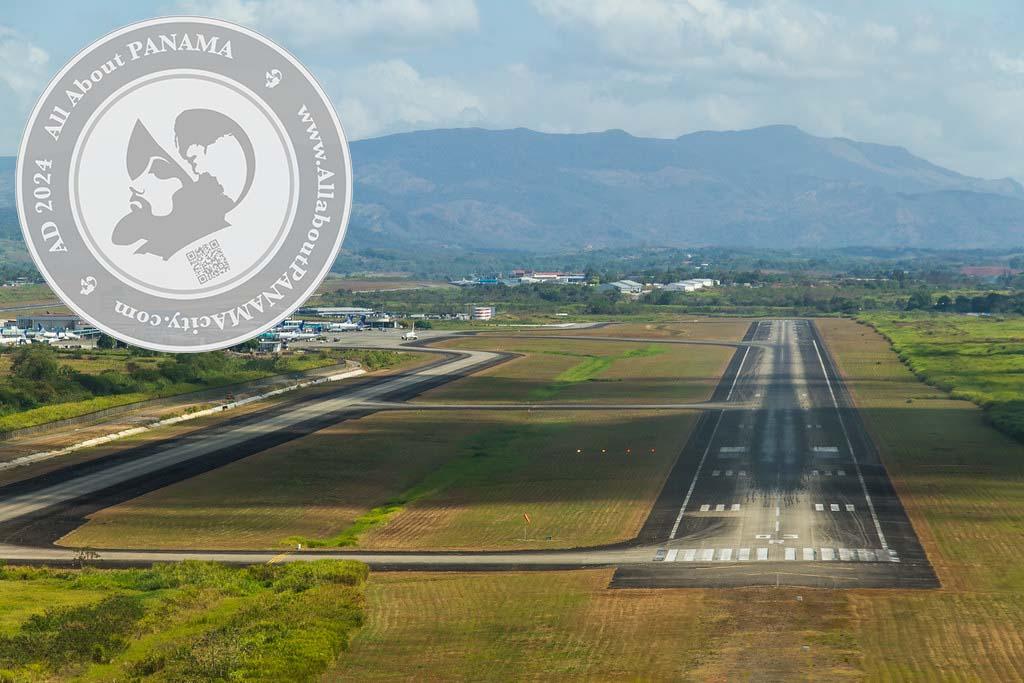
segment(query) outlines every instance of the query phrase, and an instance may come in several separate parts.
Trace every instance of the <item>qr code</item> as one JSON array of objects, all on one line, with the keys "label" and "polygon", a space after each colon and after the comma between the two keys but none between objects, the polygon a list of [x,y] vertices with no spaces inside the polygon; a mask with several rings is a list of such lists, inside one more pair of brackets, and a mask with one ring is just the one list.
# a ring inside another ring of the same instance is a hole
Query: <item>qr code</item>
[{"label": "qr code", "polygon": [[186,252],[187,259],[200,284],[204,284],[228,272],[230,268],[228,261],[218,241],[215,239],[201,245],[192,251]]}]

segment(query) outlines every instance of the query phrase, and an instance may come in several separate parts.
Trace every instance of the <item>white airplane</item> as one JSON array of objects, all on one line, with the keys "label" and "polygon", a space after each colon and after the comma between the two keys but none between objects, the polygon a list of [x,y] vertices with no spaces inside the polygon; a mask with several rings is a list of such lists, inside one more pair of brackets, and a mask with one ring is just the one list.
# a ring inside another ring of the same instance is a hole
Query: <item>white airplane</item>
[{"label": "white airplane", "polygon": [[363,329],[362,325],[358,323],[346,322],[342,322],[340,323],[332,323],[329,328],[329,332],[358,331]]}]

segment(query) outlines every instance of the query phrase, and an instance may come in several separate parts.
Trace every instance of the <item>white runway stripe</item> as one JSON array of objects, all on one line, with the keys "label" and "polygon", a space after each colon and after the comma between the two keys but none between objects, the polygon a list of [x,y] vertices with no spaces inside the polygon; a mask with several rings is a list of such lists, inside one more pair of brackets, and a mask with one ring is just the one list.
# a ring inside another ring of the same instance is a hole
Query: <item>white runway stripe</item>
[{"label": "white runway stripe", "polygon": [[719,512],[724,511],[725,507],[724,504],[716,504],[715,509],[716,512]]},{"label": "white runway stripe", "polygon": [[721,471],[719,470],[713,470],[712,473],[712,477],[716,477],[720,476]]},{"label": "white runway stripe", "polygon": [[753,559],[760,561],[796,561],[811,562],[820,561],[829,562],[839,560],[845,562],[901,562],[895,551],[887,549],[852,549],[842,548],[836,549],[827,547],[815,548],[778,547],[756,547],[754,559],[751,555],[751,548],[716,548],[659,550],[653,561],[659,561],[659,557],[665,562],[747,562]]},{"label": "white runway stripe", "polygon": [[732,504],[731,507],[731,511],[740,511],[740,504]]},{"label": "white runway stripe", "polygon": [[839,505],[834,503],[830,505],[830,510],[833,511],[840,511]]},{"label": "white runway stripe", "polygon": [[855,508],[853,504],[847,504],[845,507],[847,512],[854,512]]},{"label": "white runway stripe", "polygon": [[708,504],[704,504],[700,506],[700,511],[705,512],[709,511],[710,507]]},{"label": "white runway stripe", "polygon": [[823,511],[824,509],[824,505],[819,503],[820,504],[815,504],[815,510],[818,511]]}]

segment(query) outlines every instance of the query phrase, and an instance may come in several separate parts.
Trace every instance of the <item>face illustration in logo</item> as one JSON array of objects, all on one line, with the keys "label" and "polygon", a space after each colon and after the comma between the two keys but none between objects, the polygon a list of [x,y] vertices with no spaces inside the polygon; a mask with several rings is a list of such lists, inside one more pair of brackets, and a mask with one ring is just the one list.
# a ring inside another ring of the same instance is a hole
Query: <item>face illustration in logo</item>
[{"label": "face illustration in logo", "polygon": [[126,167],[130,181],[129,213],[118,222],[112,235],[114,244],[126,246],[138,244],[135,254],[153,254],[167,261],[190,243],[230,226],[226,215],[241,202],[252,185],[255,168],[254,150],[250,139],[236,122],[221,113],[205,109],[188,109],[177,116],[174,125],[176,156],[162,148],[140,120],[136,122],[129,141],[126,158]]}]

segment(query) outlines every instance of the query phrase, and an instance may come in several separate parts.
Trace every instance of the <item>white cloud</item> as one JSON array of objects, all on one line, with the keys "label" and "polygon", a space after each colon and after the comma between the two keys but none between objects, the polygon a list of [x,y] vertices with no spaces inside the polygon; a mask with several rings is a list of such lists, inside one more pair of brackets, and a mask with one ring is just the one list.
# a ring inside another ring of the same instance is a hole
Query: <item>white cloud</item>
[{"label": "white cloud", "polygon": [[30,97],[42,89],[46,78],[49,59],[47,52],[28,41],[10,28],[0,25],[0,82],[7,86],[18,97],[22,99]]},{"label": "white cloud", "polygon": [[329,91],[341,94],[334,101],[349,136],[356,139],[409,130],[453,126],[478,125],[483,117],[483,104],[479,97],[469,92],[453,80],[447,78],[425,77],[404,61],[395,59],[345,70],[325,78]]},{"label": "white cloud", "polygon": [[3,111],[0,115],[0,149],[6,148],[11,153],[19,145],[24,126],[37,95],[41,92],[49,77],[49,56],[47,52],[34,44],[9,27],[0,25],[0,102],[4,103]]},{"label": "white cloud", "polygon": [[342,40],[361,41],[382,41],[426,38],[476,29],[480,21],[474,0],[179,0],[178,7],[182,12],[220,18],[264,31],[287,36],[290,42],[306,45]]},{"label": "white cloud", "polygon": [[692,69],[733,70],[750,75],[795,78],[829,78],[858,71],[878,62],[878,48],[891,46],[900,39],[896,27],[876,22],[852,22],[843,17],[817,10],[813,6],[784,0],[780,2],[758,2],[738,7],[723,0],[534,0],[533,4],[540,13],[568,29],[591,35],[608,55],[636,67],[678,70]]}]

